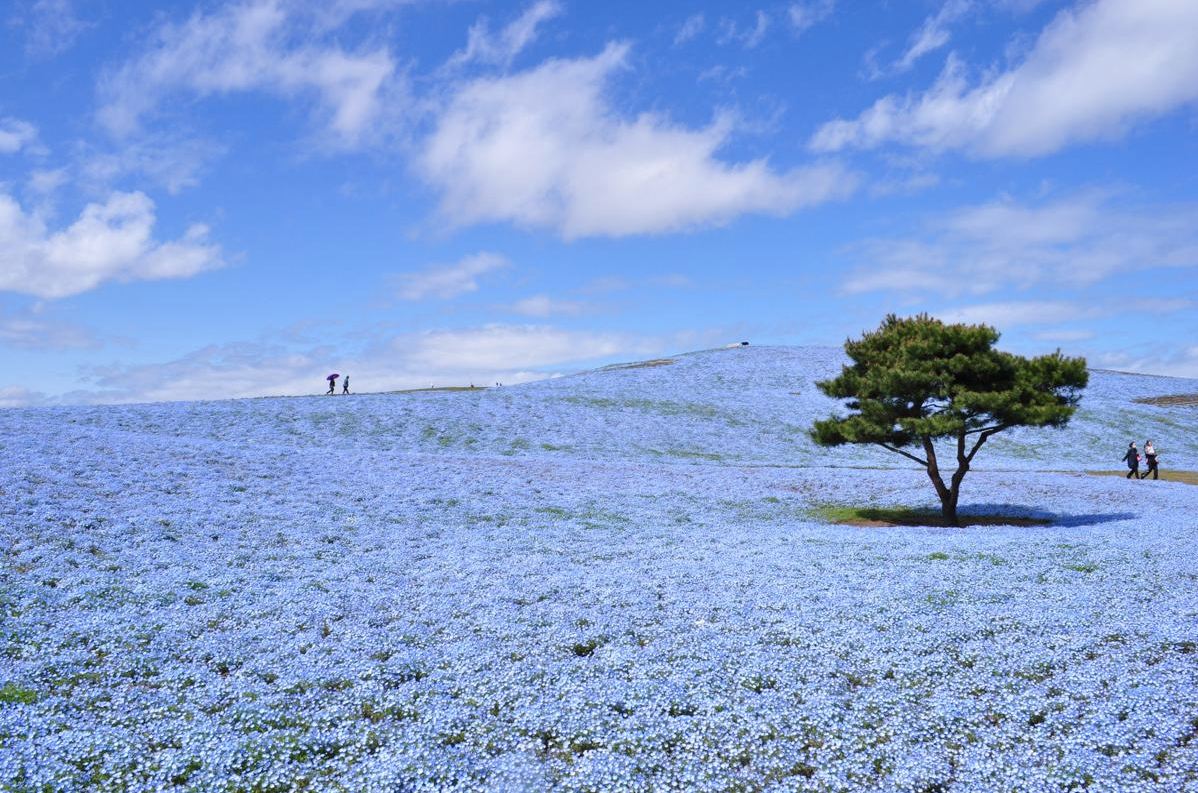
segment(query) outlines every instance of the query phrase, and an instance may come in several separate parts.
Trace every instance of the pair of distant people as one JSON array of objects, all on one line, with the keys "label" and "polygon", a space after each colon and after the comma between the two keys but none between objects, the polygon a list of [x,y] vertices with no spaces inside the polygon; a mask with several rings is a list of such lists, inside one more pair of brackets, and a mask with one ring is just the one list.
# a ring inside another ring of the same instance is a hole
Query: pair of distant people
[{"label": "pair of distant people", "polygon": [[1146,479],[1150,473],[1155,481],[1159,479],[1158,462],[1158,456],[1152,441],[1148,440],[1145,444],[1143,452],[1143,458],[1147,467],[1141,476],[1140,467],[1141,455],[1134,441],[1130,443],[1129,448],[1122,459],[1127,463],[1129,471],[1126,478]]},{"label": "pair of distant people", "polygon": [[[348,375],[346,375],[343,380],[342,385],[342,394],[350,394],[350,379]],[[335,393],[336,383],[336,377],[331,377],[328,379],[329,387],[325,395],[330,395]]]}]

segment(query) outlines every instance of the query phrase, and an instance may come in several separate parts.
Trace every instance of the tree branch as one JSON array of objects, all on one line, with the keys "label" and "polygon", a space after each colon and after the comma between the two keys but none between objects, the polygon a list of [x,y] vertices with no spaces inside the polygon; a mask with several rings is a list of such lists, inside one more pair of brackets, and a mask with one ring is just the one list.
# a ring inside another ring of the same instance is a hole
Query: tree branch
[{"label": "tree branch", "polygon": [[992,427],[984,427],[968,430],[963,434],[968,435],[983,432],[988,432],[992,430],[997,431],[1007,428],[1010,425],[996,425]]},{"label": "tree branch", "polygon": [[984,443],[993,435],[1007,428],[1012,425],[996,425],[981,432],[976,441],[973,447],[966,458],[966,462],[971,462],[973,458]]},{"label": "tree branch", "polygon": [[876,444],[883,448],[908,458],[922,465],[926,468],[928,464],[926,460],[921,459],[914,455],[897,448],[883,443],[879,442]]}]

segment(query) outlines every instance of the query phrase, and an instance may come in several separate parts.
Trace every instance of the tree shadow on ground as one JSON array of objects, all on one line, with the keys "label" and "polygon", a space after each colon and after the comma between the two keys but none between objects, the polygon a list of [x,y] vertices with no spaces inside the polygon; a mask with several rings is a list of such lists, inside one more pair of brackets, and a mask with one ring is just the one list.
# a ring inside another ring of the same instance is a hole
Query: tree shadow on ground
[{"label": "tree shadow on ground", "polygon": [[[1072,514],[1050,512],[1042,509],[1014,504],[970,504],[959,510],[957,527],[992,526],[1010,526],[1068,528],[1134,519],[1136,514],[1124,512]],[[862,527],[951,527],[937,508],[893,508],[838,506],[829,505],[817,509],[819,516],[833,523]]]},{"label": "tree shadow on ground", "polygon": [[969,518],[996,516],[1023,516],[1036,521],[1035,523],[1014,525],[1037,525],[1055,527],[1074,527],[1123,521],[1135,519],[1139,516],[1134,513],[1126,512],[1057,513],[1039,508],[1015,504],[971,504],[961,509],[961,513]]}]

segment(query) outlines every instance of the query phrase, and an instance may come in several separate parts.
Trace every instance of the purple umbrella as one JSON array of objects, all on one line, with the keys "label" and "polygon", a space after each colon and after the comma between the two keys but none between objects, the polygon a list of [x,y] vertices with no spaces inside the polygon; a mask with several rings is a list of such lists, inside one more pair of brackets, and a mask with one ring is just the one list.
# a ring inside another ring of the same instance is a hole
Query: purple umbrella
[{"label": "purple umbrella", "polygon": [[329,375],[328,375],[326,379],[330,381],[332,381],[340,377],[339,373],[334,373]]}]

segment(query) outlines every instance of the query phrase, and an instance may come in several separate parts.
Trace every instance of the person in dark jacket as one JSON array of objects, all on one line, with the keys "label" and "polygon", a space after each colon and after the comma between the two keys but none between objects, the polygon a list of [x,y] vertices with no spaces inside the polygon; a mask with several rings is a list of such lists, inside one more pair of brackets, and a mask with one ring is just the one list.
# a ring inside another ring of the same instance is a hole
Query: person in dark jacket
[{"label": "person in dark jacket", "polygon": [[343,385],[342,394],[350,394],[349,387],[349,375],[345,375],[343,381]]},{"label": "person in dark jacket", "polygon": [[328,377],[329,388],[325,395],[330,395],[335,393],[336,379],[335,377]]},{"label": "person in dark jacket", "polygon": [[1151,472],[1153,480],[1159,479],[1157,453],[1151,440],[1147,440],[1145,445],[1144,452],[1147,468],[1141,478],[1146,479]]},{"label": "person in dark jacket", "polygon": [[1122,459],[1127,463],[1129,470],[1126,479],[1139,478],[1139,464],[1140,456],[1137,448],[1135,442],[1131,442],[1125,455]]}]

